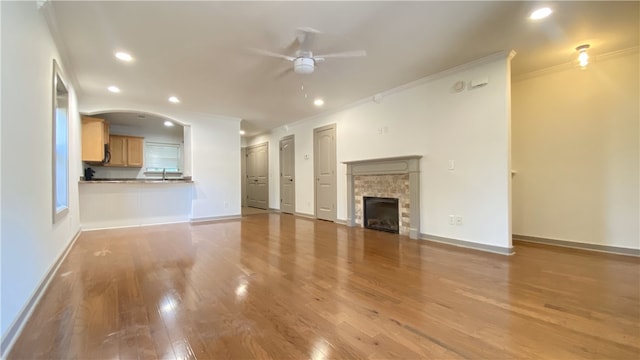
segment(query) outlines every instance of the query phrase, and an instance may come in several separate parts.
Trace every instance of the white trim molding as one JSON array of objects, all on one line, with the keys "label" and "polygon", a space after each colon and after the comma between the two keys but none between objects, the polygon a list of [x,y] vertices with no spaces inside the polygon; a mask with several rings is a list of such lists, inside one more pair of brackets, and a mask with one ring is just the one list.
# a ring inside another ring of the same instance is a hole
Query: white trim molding
[{"label": "white trim molding", "polygon": [[620,255],[640,257],[640,249],[618,247],[605,245],[594,244],[571,241],[545,238],[523,235],[518,235],[514,234],[511,238],[515,241],[538,243],[553,246],[557,246],[592,251],[608,253]]},{"label": "white trim molding", "polygon": [[449,238],[428,234],[420,233],[420,239],[423,240],[441,243],[454,246],[467,248],[481,251],[494,253],[502,255],[514,255],[515,253],[513,246],[508,248],[504,247],[483,244],[459,239]]},{"label": "white trim molding", "polygon": [[194,224],[206,222],[216,222],[221,221],[236,220],[240,220],[242,217],[242,215],[231,215],[227,216],[221,216],[207,217],[203,217],[191,218],[189,222]]}]

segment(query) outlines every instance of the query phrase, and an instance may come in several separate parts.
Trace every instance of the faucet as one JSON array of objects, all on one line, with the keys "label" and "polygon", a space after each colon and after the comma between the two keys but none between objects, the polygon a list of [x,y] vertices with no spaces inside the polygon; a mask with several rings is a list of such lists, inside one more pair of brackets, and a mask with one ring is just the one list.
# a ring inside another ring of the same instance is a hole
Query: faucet
[{"label": "faucet", "polygon": [[163,182],[165,179],[166,181],[166,168],[163,168],[162,177]]}]

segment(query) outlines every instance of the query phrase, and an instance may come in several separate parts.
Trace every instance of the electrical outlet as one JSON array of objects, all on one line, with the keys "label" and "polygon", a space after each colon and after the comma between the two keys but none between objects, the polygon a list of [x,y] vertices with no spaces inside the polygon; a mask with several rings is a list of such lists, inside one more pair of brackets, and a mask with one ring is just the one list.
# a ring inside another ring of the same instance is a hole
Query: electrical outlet
[{"label": "electrical outlet", "polygon": [[456,225],[460,226],[463,225],[463,221],[462,216],[456,216],[455,221]]},{"label": "electrical outlet", "polygon": [[453,215],[449,215],[449,225],[455,225],[455,216]]}]

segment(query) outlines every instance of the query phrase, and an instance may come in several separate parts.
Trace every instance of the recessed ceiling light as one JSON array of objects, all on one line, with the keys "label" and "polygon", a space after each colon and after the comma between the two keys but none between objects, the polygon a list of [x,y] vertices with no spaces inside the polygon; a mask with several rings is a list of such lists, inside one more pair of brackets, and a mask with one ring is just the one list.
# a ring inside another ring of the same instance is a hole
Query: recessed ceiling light
[{"label": "recessed ceiling light", "polygon": [[535,10],[530,14],[529,19],[534,20],[539,20],[548,17],[552,12],[552,10],[548,7],[544,7]]},{"label": "recessed ceiling light", "polygon": [[178,97],[173,96],[169,97],[168,101],[172,103],[178,103],[181,101],[177,98]]},{"label": "recessed ceiling light", "polygon": [[324,105],[324,100],[320,98],[318,98],[314,100],[314,105],[318,107],[320,107]]},{"label": "recessed ceiling light", "polygon": [[239,133],[241,135],[245,135],[246,132],[244,130],[240,130]]},{"label": "recessed ceiling light", "polygon": [[106,89],[108,89],[108,91],[115,93],[119,93],[120,91],[120,89],[116,86],[110,86]]},{"label": "recessed ceiling light", "polygon": [[164,126],[171,127],[175,126],[174,125],[171,121],[166,120],[164,123]]},{"label": "recessed ceiling light", "polygon": [[117,52],[115,55],[117,59],[127,62],[131,62],[133,59],[133,57],[129,54],[125,52]]}]

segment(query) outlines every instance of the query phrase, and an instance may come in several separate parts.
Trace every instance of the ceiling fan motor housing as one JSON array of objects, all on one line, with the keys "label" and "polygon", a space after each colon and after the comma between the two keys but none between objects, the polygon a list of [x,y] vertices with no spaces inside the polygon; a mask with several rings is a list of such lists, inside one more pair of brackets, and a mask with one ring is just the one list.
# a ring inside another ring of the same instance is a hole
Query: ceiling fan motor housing
[{"label": "ceiling fan motor housing", "polygon": [[309,74],[313,73],[314,69],[314,65],[315,63],[313,59],[304,57],[299,57],[294,60],[294,69],[295,73],[300,74]]}]

